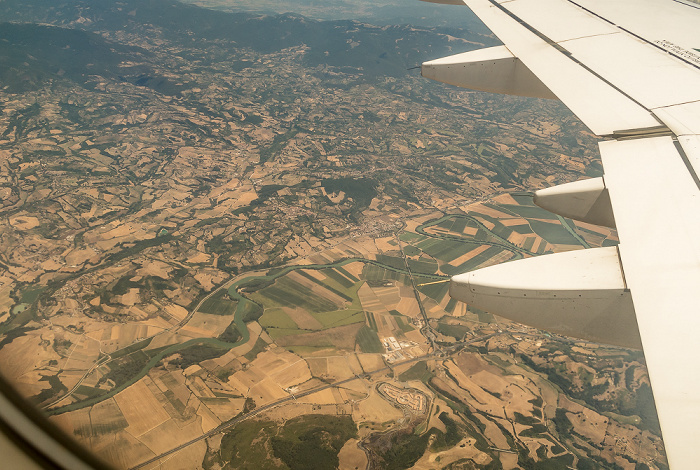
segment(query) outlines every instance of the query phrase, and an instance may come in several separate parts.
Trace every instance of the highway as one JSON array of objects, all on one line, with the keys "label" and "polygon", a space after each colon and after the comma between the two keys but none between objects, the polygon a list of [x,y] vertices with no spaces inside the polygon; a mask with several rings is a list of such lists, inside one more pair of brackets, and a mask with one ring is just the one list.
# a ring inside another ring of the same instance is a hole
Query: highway
[{"label": "highway", "polygon": [[129,470],[137,470],[175,453],[195,443],[207,438],[225,431],[239,423],[278,406],[291,402],[312,394],[364,378],[368,378],[373,375],[385,373],[394,367],[430,359],[436,359],[448,357],[461,349],[461,346],[467,345],[471,343],[483,341],[504,333],[491,333],[480,337],[456,343],[449,347],[449,352],[442,350],[441,352],[429,354],[405,360],[383,368],[368,372],[360,376],[357,375],[343,380],[304,391],[281,399],[224,422],[215,428],[193,439],[156,456],[133,467]]}]

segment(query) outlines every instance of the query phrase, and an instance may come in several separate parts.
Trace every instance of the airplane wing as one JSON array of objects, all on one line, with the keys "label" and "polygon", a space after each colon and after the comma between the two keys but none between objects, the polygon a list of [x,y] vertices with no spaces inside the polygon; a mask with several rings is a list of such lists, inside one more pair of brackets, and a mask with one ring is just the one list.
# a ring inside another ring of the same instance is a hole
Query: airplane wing
[{"label": "airplane wing", "polygon": [[[561,100],[599,137],[604,177],[537,191],[535,201],[546,209],[579,220],[617,227],[620,246],[544,256],[508,263],[453,277],[451,296],[523,323],[587,339],[633,347],[643,346],[670,468],[696,468],[696,430],[700,422],[700,178],[700,4],[674,0],[462,0],[505,44],[423,63],[422,74],[428,78],[472,89]],[[429,0],[439,3],[458,3],[454,0]]]}]

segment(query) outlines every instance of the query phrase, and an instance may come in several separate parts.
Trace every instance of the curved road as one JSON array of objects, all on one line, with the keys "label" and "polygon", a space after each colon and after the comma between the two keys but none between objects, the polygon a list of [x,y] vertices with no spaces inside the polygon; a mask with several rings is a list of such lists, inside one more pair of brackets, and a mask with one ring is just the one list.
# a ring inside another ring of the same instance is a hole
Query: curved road
[{"label": "curved road", "polygon": [[[285,267],[271,275],[242,275],[238,280],[228,281],[199,302],[195,308],[182,320],[177,324],[154,335],[150,339],[166,332],[176,331],[187,323],[207,299],[226,287],[231,298],[238,302],[234,317],[234,321],[243,338],[235,343],[227,343],[214,338],[196,338],[167,347],[149,360],[135,376],[111,390],[99,396],[51,409],[45,409],[45,413],[50,416],[76,410],[93,405],[109,398],[122,391],[142,378],[163,358],[188,347],[200,344],[206,344],[224,349],[231,349],[247,342],[249,338],[249,332],[243,320],[247,302],[253,302],[239,293],[238,289],[248,283],[259,280],[272,281],[294,270],[303,269],[323,269],[341,266],[354,262],[361,262],[376,265],[388,270],[404,274],[410,274],[409,272],[372,260],[361,258],[350,258],[326,265],[295,265]],[[49,406],[55,406],[73,394],[87,377],[99,367],[111,361],[112,357],[108,355],[108,360],[100,359],[90,368],[70,391],[53,402]],[[419,274],[423,277],[434,279],[445,279],[446,276],[431,274]],[[133,344],[121,349],[132,348]],[[112,352],[113,355],[120,350]]]},{"label": "curved road", "polygon": [[[229,296],[238,303],[233,319],[242,337],[237,343],[228,343],[211,338],[197,338],[168,347],[152,358],[136,376],[102,395],[79,402],[50,409],[68,398],[78,389],[85,379],[99,367],[113,361],[112,356],[117,352],[133,346],[133,344],[112,353],[98,360],[67,393],[45,407],[45,411],[49,416],[75,410],[96,404],[115,395],[140,379],[165,356],[194,345],[207,343],[213,346],[228,350],[249,341],[249,332],[243,320],[245,304],[251,301],[240,294],[237,289],[248,283],[259,280],[272,281],[294,270],[303,269],[323,269],[342,266],[354,262],[361,262],[378,266],[384,269],[402,274],[408,275],[412,282],[414,291],[417,291],[412,272],[404,255],[405,269],[401,269],[373,260],[362,258],[350,258],[330,264],[292,265],[281,268],[272,275],[262,274],[244,274],[233,280],[228,281],[207,295],[177,324],[150,337],[150,339],[163,333],[176,331],[185,325],[206,301],[222,289],[228,289]],[[518,257],[522,257],[523,253],[533,255],[537,254],[512,244],[493,232],[477,219],[470,215],[451,214],[422,224],[415,228],[416,233],[432,238],[469,243],[497,246],[512,252]],[[454,235],[435,234],[427,233],[425,229],[441,223],[443,220],[462,218],[471,221],[499,241],[473,241]],[[449,278],[443,275],[422,273],[414,273],[420,277],[439,280]],[[423,316],[425,316],[420,300],[418,300]]]},{"label": "curved road", "polygon": [[395,367],[424,360],[438,358],[445,358],[460,351],[460,347],[471,343],[483,341],[504,333],[493,333],[466,341],[458,342],[449,348],[452,350],[448,353],[440,352],[442,353],[429,354],[395,363],[389,366],[366,373],[361,376],[356,375],[352,377],[305,391],[297,394],[286,397],[224,422],[215,428],[189,441],[160,454],[129,469],[131,470],[140,469],[165,457],[181,450],[192,444],[222,432],[245,420],[255,416],[263,412],[278,406],[327,389],[340,386],[353,381],[391,370]]},{"label": "curved road", "polygon": [[[284,267],[270,275],[265,274],[241,275],[237,279],[228,281],[199,301],[197,305],[177,324],[154,335],[150,339],[166,332],[176,331],[186,324],[206,301],[222,289],[228,289],[229,297],[238,302],[234,316],[234,321],[243,338],[235,343],[228,343],[212,338],[197,338],[165,348],[149,360],[136,376],[100,396],[44,411],[49,415],[54,415],[75,410],[94,405],[115,395],[142,378],[163,358],[191,346],[199,344],[207,344],[224,349],[230,349],[249,341],[249,332],[243,320],[247,302],[253,302],[239,293],[238,289],[253,281],[272,281],[295,270],[304,269],[323,269],[342,266],[354,262],[361,262],[378,266],[384,269],[409,276],[413,284],[413,290],[417,290],[413,277],[413,273],[408,265],[406,257],[401,249],[405,264],[405,269],[396,268],[377,261],[361,258],[350,258],[333,263],[322,265],[293,265]],[[419,225],[415,230],[419,234],[432,238],[484,245],[497,246],[510,251],[520,258],[524,254],[535,255],[535,253],[517,246],[502,238],[493,232],[477,219],[469,215],[451,214]],[[346,383],[360,377],[355,377],[304,392],[294,396],[287,397],[225,422],[203,435],[139,465],[133,468],[140,468],[200,440],[221,432],[248,418],[274,407],[307,395]],[[498,241],[473,241],[455,235],[433,234],[427,233],[425,229],[438,224],[446,219],[463,218],[471,221]],[[73,394],[87,377],[99,367],[113,360],[110,354],[99,360],[89,369],[72,389],[48,406],[55,406]],[[453,353],[439,352],[407,360],[394,365],[400,365],[436,357],[443,357]],[[414,273],[422,277],[439,280],[449,277],[437,274]],[[455,343],[455,347],[460,345],[483,340],[494,335],[494,334],[461,343]],[[365,375],[372,375],[391,369],[387,367]],[[133,346],[133,344],[111,354]]]}]

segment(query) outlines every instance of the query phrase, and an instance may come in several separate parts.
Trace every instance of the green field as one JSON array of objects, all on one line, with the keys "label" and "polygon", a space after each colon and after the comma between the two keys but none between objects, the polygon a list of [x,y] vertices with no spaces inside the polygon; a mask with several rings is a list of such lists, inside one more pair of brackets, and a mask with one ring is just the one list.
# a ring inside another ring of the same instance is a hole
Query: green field
[{"label": "green field", "polygon": [[267,343],[263,339],[259,337],[251,350],[244,354],[243,356],[250,361],[254,360],[257,355],[261,352],[267,347]]},{"label": "green field", "polygon": [[417,248],[412,245],[407,245],[403,247],[403,251],[406,256],[418,256],[422,253],[420,249]]},{"label": "green field", "polygon": [[[352,288],[355,283],[348,280],[331,269],[325,269],[321,271],[326,277],[324,281],[318,279],[303,270],[299,270],[296,272],[309,280],[325,289],[334,293],[348,302],[352,302],[353,298],[350,294],[353,292]],[[342,280],[335,279],[329,275],[332,270],[337,276],[335,277],[340,277]]]},{"label": "green field", "polygon": [[407,370],[399,375],[399,381],[420,380],[426,383],[434,374],[429,370],[425,361],[419,361],[412,366]]},{"label": "green field", "polygon": [[22,291],[21,296],[21,302],[28,304],[35,302],[41,293],[46,287],[38,286],[36,287],[30,287]]},{"label": "green field", "polygon": [[437,328],[438,332],[446,336],[451,336],[457,340],[461,340],[464,336],[464,335],[471,330],[468,326],[460,324],[451,324],[444,322],[440,321]]},{"label": "green field", "polygon": [[405,262],[403,258],[399,257],[384,255],[379,254],[375,256],[379,263],[402,270],[405,270]]},{"label": "green field", "polygon": [[451,228],[452,232],[463,233],[465,229],[469,226],[470,227],[478,227],[478,225],[472,221],[466,218],[462,217],[455,217]]},{"label": "green field", "polygon": [[424,273],[433,274],[437,272],[438,266],[437,262],[433,260],[428,261],[420,260],[409,259],[408,264],[410,268],[413,273]]},{"label": "green field", "polygon": [[502,224],[500,220],[483,215],[480,215],[480,217],[491,222],[494,226],[490,229],[492,233],[503,240],[507,240],[513,233],[513,229]]},{"label": "green field", "polygon": [[329,268],[328,271],[336,271],[343,275],[344,276],[354,282],[358,282],[359,280],[358,278],[347,271],[344,267],[340,266],[337,267],[333,269]]},{"label": "green field", "polygon": [[296,273],[303,276],[317,285],[321,288],[331,292],[342,299],[337,303],[317,294],[311,289],[291,279],[286,275],[279,278],[272,284],[251,295],[258,302],[264,306],[264,314],[260,317],[259,322],[268,332],[272,338],[304,333],[310,331],[301,329],[280,307],[296,307],[306,311],[310,314],[322,325],[322,329],[332,328],[364,322],[365,318],[357,293],[358,288],[362,285],[362,281],[352,282],[349,273],[344,274],[334,269],[328,268],[320,271],[327,277],[322,281],[303,270],[297,270]]},{"label": "green field", "polygon": [[202,304],[199,309],[199,312],[217,315],[233,315],[236,309],[237,303],[229,298],[227,289],[220,289]]},{"label": "green field", "polygon": [[523,223],[525,224],[511,226],[509,227],[512,231],[523,235],[532,234],[533,232],[529,224],[530,223]]},{"label": "green field", "polygon": [[395,280],[406,285],[410,283],[406,274],[400,273],[372,264],[367,263],[363,268],[362,277],[369,282],[387,280]]},{"label": "green field", "polygon": [[367,321],[369,325],[369,328],[376,332],[378,331],[378,328],[374,316],[373,312],[366,312]]},{"label": "green field", "polygon": [[289,345],[284,347],[291,352],[302,356],[307,355],[311,355],[319,351],[327,350],[333,346],[328,344],[324,344],[322,345]]},{"label": "green field", "polygon": [[347,309],[345,310],[341,310],[312,314],[319,322],[323,325],[324,329],[348,325],[365,321],[365,316],[363,310],[353,309]]},{"label": "green field", "polygon": [[521,217],[532,219],[532,218],[539,219],[557,219],[554,214],[531,203],[531,205],[516,205],[504,204],[494,205],[493,208],[504,210],[516,214]]},{"label": "green field", "polygon": [[536,238],[532,237],[531,237],[527,239],[523,245],[523,248],[526,250],[531,251],[536,240]]},{"label": "green field", "polygon": [[356,336],[356,341],[363,353],[384,353],[384,348],[380,341],[376,332],[365,325],[358,332]]},{"label": "green field", "polygon": [[449,282],[444,282],[442,283],[430,284],[425,286],[417,287],[418,290],[422,293],[436,301],[439,304],[447,294],[449,290]]},{"label": "green field", "polygon": [[415,330],[415,329],[411,324],[410,320],[407,320],[406,317],[402,316],[397,316],[395,319],[398,325],[402,332],[409,332]]},{"label": "green field", "polygon": [[330,268],[322,271],[328,278],[333,280],[345,288],[349,288],[353,287],[355,283],[359,281],[358,279],[348,273],[344,269],[345,274],[342,273],[335,269]]},{"label": "green field", "polygon": [[261,290],[252,296],[257,301],[266,307],[273,306],[296,307],[312,312],[317,313],[336,310],[341,306],[327,299],[314,295],[311,289],[284,276],[276,280],[274,284]]},{"label": "green field", "polygon": [[533,220],[530,223],[533,231],[553,245],[554,244],[579,245],[579,241],[574,238],[557,220],[557,223],[549,223]]},{"label": "green field", "polygon": [[263,315],[259,320],[260,325],[264,327],[271,327],[285,329],[298,329],[298,325],[280,308],[266,308]]},{"label": "green field", "polygon": [[216,338],[221,341],[229,343],[235,343],[242,339],[242,335],[238,328],[235,321],[232,321],[223,332]]},{"label": "green field", "polygon": [[533,198],[534,193],[529,194],[521,193],[512,193],[511,196],[519,205],[530,206],[534,205]]},{"label": "green field", "polygon": [[473,244],[456,241],[436,239],[427,239],[418,243],[416,246],[431,256],[445,262],[449,262],[461,256],[475,248]]},{"label": "green field", "polygon": [[302,334],[310,332],[306,330],[301,330],[297,328],[284,328],[270,327],[266,327],[266,331],[273,340],[286,336]]},{"label": "green field", "polygon": [[418,242],[426,239],[428,237],[426,237],[422,235],[411,232],[403,232],[399,237],[400,240],[404,242],[411,243]]}]

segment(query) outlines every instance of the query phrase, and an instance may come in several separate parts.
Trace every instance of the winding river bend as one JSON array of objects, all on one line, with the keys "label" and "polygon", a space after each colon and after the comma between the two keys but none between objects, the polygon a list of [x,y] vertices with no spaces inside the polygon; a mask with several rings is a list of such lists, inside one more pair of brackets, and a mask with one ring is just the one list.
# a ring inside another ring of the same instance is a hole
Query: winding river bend
[{"label": "winding river bend", "polygon": [[[328,264],[294,265],[278,268],[273,274],[243,274],[214,290],[204,299],[177,325],[140,341],[144,347],[155,337],[166,332],[176,331],[187,323],[198,310],[204,301],[223,289],[227,289],[231,299],[237,302],[233,320],[242,338],[232,344],[215,338],[196,338],[164,348],[152,357],[136,375],[103,394],[77,402],[44,410],[50,416],[77,410],[94,405],[112,397],[135,383],[143,377],[164,358],[192,346],[203,345],[229,350],[250,341],[250,333],[244,320],[249,303],[255,303],[240,293],[239,289],[249,284],[260,282],[271,282],[295,270],[306,269],[319,270],[343,266],[355,262],[360,262],[377,266],[386,270],[409,276],[413,275],[436,280],[446,280],[449,276],[437,274],[414,272],[388,265],[378,261],[362,258],[348,258],[337,262]],[[467,215],[451,214],[429,221],[415,228],[416,233],[432,238],[459,242],[470,244],[496,246],[513,253],[517,259],[526,254],[535,254],[511,243],[495,234],[477,219]],[[494,241],[477,241],[453,235],[427,233],[425,229],[452,218],[465,218],[474,223],[493,237]],[[98,366],[107,364],[114,358],[109,355],[99,359],[95,364],[74,387],[49,406],[55,405],[66,399],[76,391],[85,378],[95,371]],[[127,347],[132,349],[134,344]]]}]

